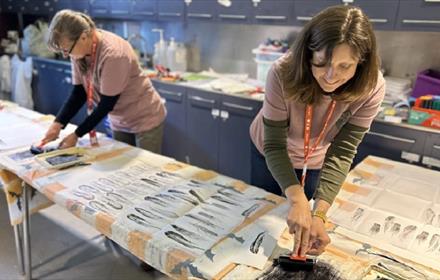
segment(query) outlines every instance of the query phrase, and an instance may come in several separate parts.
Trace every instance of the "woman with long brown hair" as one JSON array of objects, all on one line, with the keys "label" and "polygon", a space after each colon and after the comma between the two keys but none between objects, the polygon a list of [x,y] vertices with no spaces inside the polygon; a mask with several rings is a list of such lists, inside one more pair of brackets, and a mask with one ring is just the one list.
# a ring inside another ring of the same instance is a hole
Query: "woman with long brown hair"
[{"label": "woman with long brown hair", "polygon": [[[377,113],[385,93],[385,83],[380,71],[375,37],[370,21],[360,9],[352,6],[332,6],[315,15],[304,27],[288,53],[275,62],[268,74],[265,98],[262,109],[251,124],[250,133],[254,144],[252,158],[252,184],[278,194],[284,193],[291,206],[287,219],[290,233],[295,234],[293,253],[303,256],[307,254],[321,254],[330,240],[325,230],[326,214],[347,175],[358,146]],[[312,210],[308,200],[315,198]]]}]

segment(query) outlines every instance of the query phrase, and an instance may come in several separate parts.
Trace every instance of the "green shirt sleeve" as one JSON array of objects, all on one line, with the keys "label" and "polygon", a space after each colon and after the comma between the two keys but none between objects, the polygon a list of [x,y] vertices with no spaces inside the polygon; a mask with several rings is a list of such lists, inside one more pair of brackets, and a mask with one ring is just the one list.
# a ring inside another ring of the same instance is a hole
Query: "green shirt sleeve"
[{"label": "green shirt sleeve", "polygon": [[295,173],[287,151],[287,133],[289,126],[287,120],[277,121],[270,120],[263,117],[264,129],[264,154],[268,168],[283,192],[283,194],[286,188],[292,185],[300,184],[300,183]]},{"label": "green shirt sleeve", "polygon": [[359,145],[368,129],[366,128],[347,123],[341,129],[332,142],[329,148],[328,148],[320,174],[320,180],[315,195],[315,199],[321,199],[326,201],[331,204],[332,204],[342,185],[349,171],[358,146]]}]

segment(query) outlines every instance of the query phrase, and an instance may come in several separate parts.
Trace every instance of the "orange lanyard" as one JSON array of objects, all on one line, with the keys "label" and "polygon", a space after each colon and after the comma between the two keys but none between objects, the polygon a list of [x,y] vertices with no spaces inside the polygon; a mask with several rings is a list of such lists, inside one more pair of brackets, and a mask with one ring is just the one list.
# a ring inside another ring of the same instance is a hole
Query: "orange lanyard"
[{"label": "orange lanyard", "polygon": [[319,135],[318,138],[310,149],[310,137],[313,118],[313,109],[312,105],[307,105],[306,107],[304,125],[304,162],[301,179],[301,184],[304,188],[307,169],[307,162],[309,158],[313,153],[318,145],[321,141],[324,135],[331,118],[334,112],[336,104],[336,100],[332,100],[332,101],[328,108],[327,112],[327,116]]},{"label": "orange lanyard", "polygon": [[[94,108],[93,103],[93,94],[94,90],[93,87],[94,69],[96,57],[97,45],[97,37],[95,32],[93,32],[92,45],[91,59],[90,68],[89,72],[87,76],[87,114],[90,115],[92,114]],[[92,129],[89,133],[89,137],[91,145],[93,146],[97,146],[98,142],[95,129]]]}]

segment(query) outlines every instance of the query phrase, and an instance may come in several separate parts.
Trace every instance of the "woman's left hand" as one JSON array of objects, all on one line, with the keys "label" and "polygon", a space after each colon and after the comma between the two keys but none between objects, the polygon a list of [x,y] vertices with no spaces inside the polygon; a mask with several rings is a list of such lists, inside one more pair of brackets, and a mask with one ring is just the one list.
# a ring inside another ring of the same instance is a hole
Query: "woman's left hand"
[{"label": "woman's left hand", "polygon": [[321,218],[314,216],[312,218],[311,231],[310,229],[309,249],[307,253],[307,254],[314,255],[319,255],[323,253],[325,249],[325,248],[330,242],[331,241],[325,229],[325,225],[323,220]]},{"label": "woman's left hand", "polygon": [[60,142],[59,147],[60,149],[64,149],[68,148],[73,147],[75,146],[78,140],[78,136],[74,133],[72,133],[67,136]]}]

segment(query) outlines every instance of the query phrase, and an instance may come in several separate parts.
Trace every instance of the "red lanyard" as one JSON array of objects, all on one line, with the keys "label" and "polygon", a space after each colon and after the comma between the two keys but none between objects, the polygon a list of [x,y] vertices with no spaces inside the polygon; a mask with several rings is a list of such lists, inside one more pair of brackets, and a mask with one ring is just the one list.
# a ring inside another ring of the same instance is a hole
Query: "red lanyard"
[{"label": "red lanyard", "polygon": [[307,169],[307,162],[309,158],[313,153],[318,145],[321,141],[324,135],[331,118],[333,114],[335,109],[336,101],[332,99],[332,101],[328,108],[327,112],[327,116],[319,135],[318,138],[312,147],[310,149],[310,137],[313,118],[313,109],[312,105],[307,105],[306,107],[304,125],[304,162],[302,174],[301,179],[301,184],[304,188]]},{"label": "red lanyard", "polygon": [[[97,44],[97,40],[96,31],[94,31],[92,36],[92,48],[91,57],[90,68],[87,77],[87,114],[90,115],[92,114],[94,108],[93,103],[93,94],[94,90],[93,83],[95,62],[96,58]],[[93,146],[97,146],[98,142],[96,134],[96,130],[92,129],[89,133],[89,137],[91,145]]]}]

